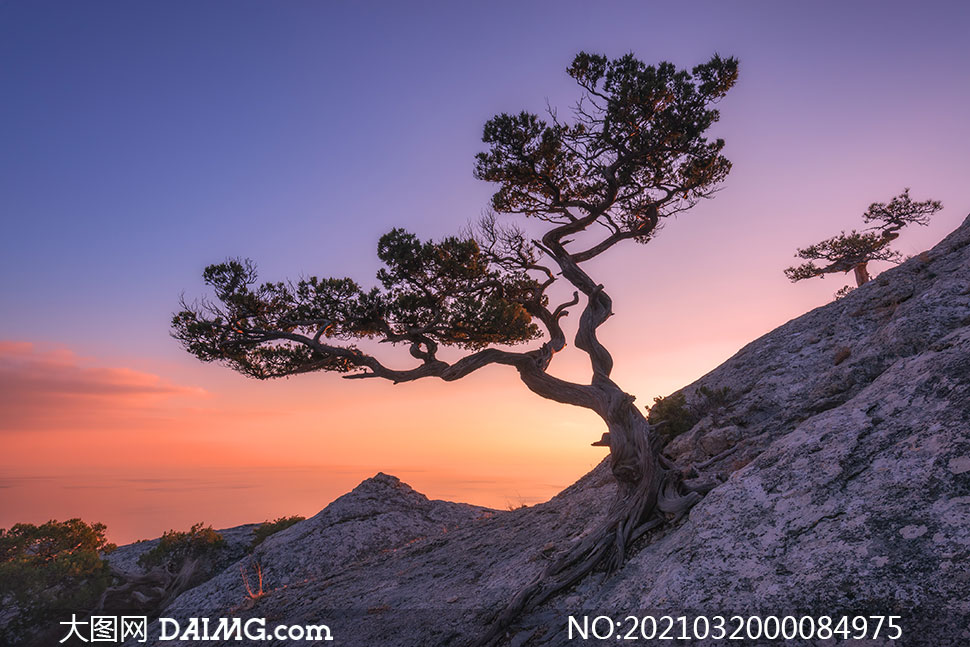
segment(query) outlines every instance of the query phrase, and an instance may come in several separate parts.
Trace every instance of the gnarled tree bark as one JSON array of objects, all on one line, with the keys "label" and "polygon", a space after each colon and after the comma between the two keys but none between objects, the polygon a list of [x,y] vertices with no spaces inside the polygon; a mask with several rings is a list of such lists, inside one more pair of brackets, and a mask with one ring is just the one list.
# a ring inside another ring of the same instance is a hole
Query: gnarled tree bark
[{"label": "gnarled tree bark", "polygon": [[599,389],[599,399],[604,405],[604,420],[608,429],[611,470],[617,482],[616,495],[607,512],[594,530],[573,544],[512,598],[507,606],[495,615],[487,632],[472,643],[475,647],[487,647],[498,643],[511,624],[522,614],[572,586],[601,566],[611,573],[621,566],[636,541],[650,530],[679,519],[703,496],[699,491],[691,491],[684,483],[678,470],[664,461],[648,422],[633,403],[634,398],[617,388]]}]

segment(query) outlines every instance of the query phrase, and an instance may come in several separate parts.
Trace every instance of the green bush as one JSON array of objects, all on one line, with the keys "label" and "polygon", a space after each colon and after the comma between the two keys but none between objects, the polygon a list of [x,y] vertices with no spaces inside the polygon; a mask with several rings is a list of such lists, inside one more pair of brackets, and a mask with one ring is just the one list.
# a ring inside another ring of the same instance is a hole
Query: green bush
[{"label": "green bush", "polygon": [[183,532],[172,530],[165,532],[156,546],[139,557],[138,563],[145,568],[161,566],[174,573],[180,570],[188,559],[207,559],[212,562],[225,547],[225,539],[210,526],[204,526],[200,522],[191,527],[189,531]]},{"label": "green bush", "polygon": [[25,641],[38,630],[51,625],[68,613],[85,613],[93,609],[103,592],[111,582],[110,570],[102,555],[114,550],[115,545],[107,542],[105,535],[106,526],[100,523],[88,524],[78,518],[63,522],[51,521],[39,526],[25,523],[16,524],[9,529],[0,529],[0,607],[17,609],[18,613],[5,627],[0,628],[0,643],[13,645]]},{"label": "green bush", "polygon": [[667,397],[654,397],[654,404],[649,410],[648,420],[651,425],[657,427],[657,432],[665,443],[692,428],[700,418],[687,406],[686,397],[683,393],[676,393]]},{"label": "green bush", "polygon": [[715,424],[719,424],[715,415],[730,404],[732,394],[728,387],[713,389],[701,385],[697,390],[694,404],[688,405],[686,396],[682,391],[667,397],[654,397],[654,404],[649,410],[648,420],[650,424],[657,427],[657,432],[666,443],[675,437],[689,430],[706,415],[711,414]]},{"label": "green bush", "polygon": [[267,521],[262,523],[254,532],[252,543],[252,548],[254,548],[263,542],[266,538],[291,526],[306,519],[303,516],[295,515],[288,517],[280,517],[273,521]]}]

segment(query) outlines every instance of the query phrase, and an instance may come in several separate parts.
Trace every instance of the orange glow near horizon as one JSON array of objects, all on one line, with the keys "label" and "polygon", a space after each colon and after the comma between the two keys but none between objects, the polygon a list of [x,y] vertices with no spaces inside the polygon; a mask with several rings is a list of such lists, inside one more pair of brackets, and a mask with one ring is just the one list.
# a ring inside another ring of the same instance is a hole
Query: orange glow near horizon
[{"label": "orange glow near horizon", "polygon": [[[4,450],[0,458],[0,486],[4,491],[0,525],[76,517],[107,523],[112,541],[127,542],[200,521],[224,527],[288,514],[313,515],[332,500],[379,471],[394,474],[428,496],[499,508],[545,501],[597,464],[606,452],[589,444],[604,431],[598,418],[588,411],[543,400],[527,390],[507,367],[489,367],[455,384],[432,380],[396,386],[379,380],[363,382],[342,380],[332,375],[313,375],[272,382],[255,382],[213,366],[187,365],[192,377],[206,381],[206,388],[127,367],[104,367],[67,349],[0,341],[0,403],[5,413],[0,429]],[[711,366],[710,347],[700,346],[695,354],[681,352],[679,370],[696,376]],[[567,373],[581,375],[586,367],[583,355],[564,353],[560,367]],[[634,391],[658,394],[672,391],[642,382]],[[651,363],[668,364],[670,358],[657,355]]]}]

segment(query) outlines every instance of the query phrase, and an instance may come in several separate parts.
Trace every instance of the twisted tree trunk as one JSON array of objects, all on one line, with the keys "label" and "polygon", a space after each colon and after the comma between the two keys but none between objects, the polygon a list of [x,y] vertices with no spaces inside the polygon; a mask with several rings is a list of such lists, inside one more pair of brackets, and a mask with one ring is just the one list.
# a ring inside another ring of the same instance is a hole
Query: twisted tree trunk
[{"label": "twisted tree trunk", "polygon": [[[574,584],[597,568],[604,567],[611,573],[622,565],[633,543],[649,530],[679,518],[700,499],[707,486],[691,491],[685,486],[679,471],[663,459],[655,435],[650,433],[650,424],[634,404],[634,397],[621,389],[610,377],[613,367],[613,357],[597,337],[597,329],[612,316],[612,298],[579,265],[579,255],[570,255],[563,247],[562,236],[584,229],[586,225],[580,220],[545,233],[539,246],[558,263],[564,278],[588,298],[581,315],[575,341],[577,347],[589,356],[592,372],[591,385],[583,386],[556,381],[545,372],[552,354],[562,348],[565,340],[557,323],[552,329],[552,339],[544,347],[549,353],[531,355],[516,363],[520,376],[529,388],[543,397],[593,410],[605,421],[610,451],[611,470],[617,482],[617,493],[606,514],[594,531],[574,543],[532,582],[520,591],[495,619],[490,629],[475,645],[494,645],[518,616]],[[657,224],[655,218],[647,223],[648,231]]]},{"label": "twisted tree trunk", "polygon": [[861,286],[870,280],[870,276],[867,269],[867,262],[863,262],[853,266],[854,276],[857,282],[857,286]]},{"label": "twisted tree trunk", "polygon": [[604,521],[606,535],[612,535],[613,541],[607,556],[607,570],[612,572],[621,566],[631,544],[648,530],[666,521],[679,519],[702,495],[685,487],[680,472],[662,457],[655,435],[650,433],[650,425],[633,403],[633,398],[623,392],[621,401],[612,409],[606,420],[609,432],[611,470],[617,481],[617,495]]},{"label": "twisted tree trunk", "polygon": [[573,544],[528,585],[522,589],[494,619],[489,631],[474,643],[477,647],[496,645],[517,617],[571,586],[598,568],[604,567],[609,574],[619,568],[629,554],[633,543],[648,531],[667,522],[676,521],[702,497],[698,491],[690,491],[683,483],[680,472],[663,459],[648,422],[633,403],[635,399],[614,385],[608,389],[598,389],[607,406],[601,414],[608,428],[611,470],[617,482],[617,493],[606,514],[595,530]]}]

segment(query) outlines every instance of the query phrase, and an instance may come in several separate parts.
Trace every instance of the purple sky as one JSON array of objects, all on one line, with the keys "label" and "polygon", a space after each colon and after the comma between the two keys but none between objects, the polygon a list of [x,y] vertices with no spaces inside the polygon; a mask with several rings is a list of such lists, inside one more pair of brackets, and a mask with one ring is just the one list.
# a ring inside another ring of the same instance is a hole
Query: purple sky
[{"label": "purple sky", "polygon": [[575,95],[563,69],[580,48],[617,55],[631,50],[648,62],[664,59],[689,67],[716,52],[741,58],[741,82],[723,103],[720,130],[735,168],[722,197],[696,211],[706,227],[737,257],[754,251],[742,240],[779,243],[757,255],[776,282],[794,247],[852,223],[867,203],[912,185],[914,195],[942,198],[953,222],[968,211],[967,179],[970,90],[967,3],[724,3],[428,3],[242,3],[0,2],[0,201],[5,231],[0,243],[0,297],[4,337],[54,340],[101,353],[127,346],[149,355],[177,353],[166,337],[167,317],[180,290],[197,291],[200,267],[231,254],[253,257],[273,276],[312,272],[373,276],[375,238],[394,225],[405,224],[425,236],[449,233],[478,214],[490,191],[470,175],[483,121],[499,111],[543,110],[546,98],[565,109]]}]

